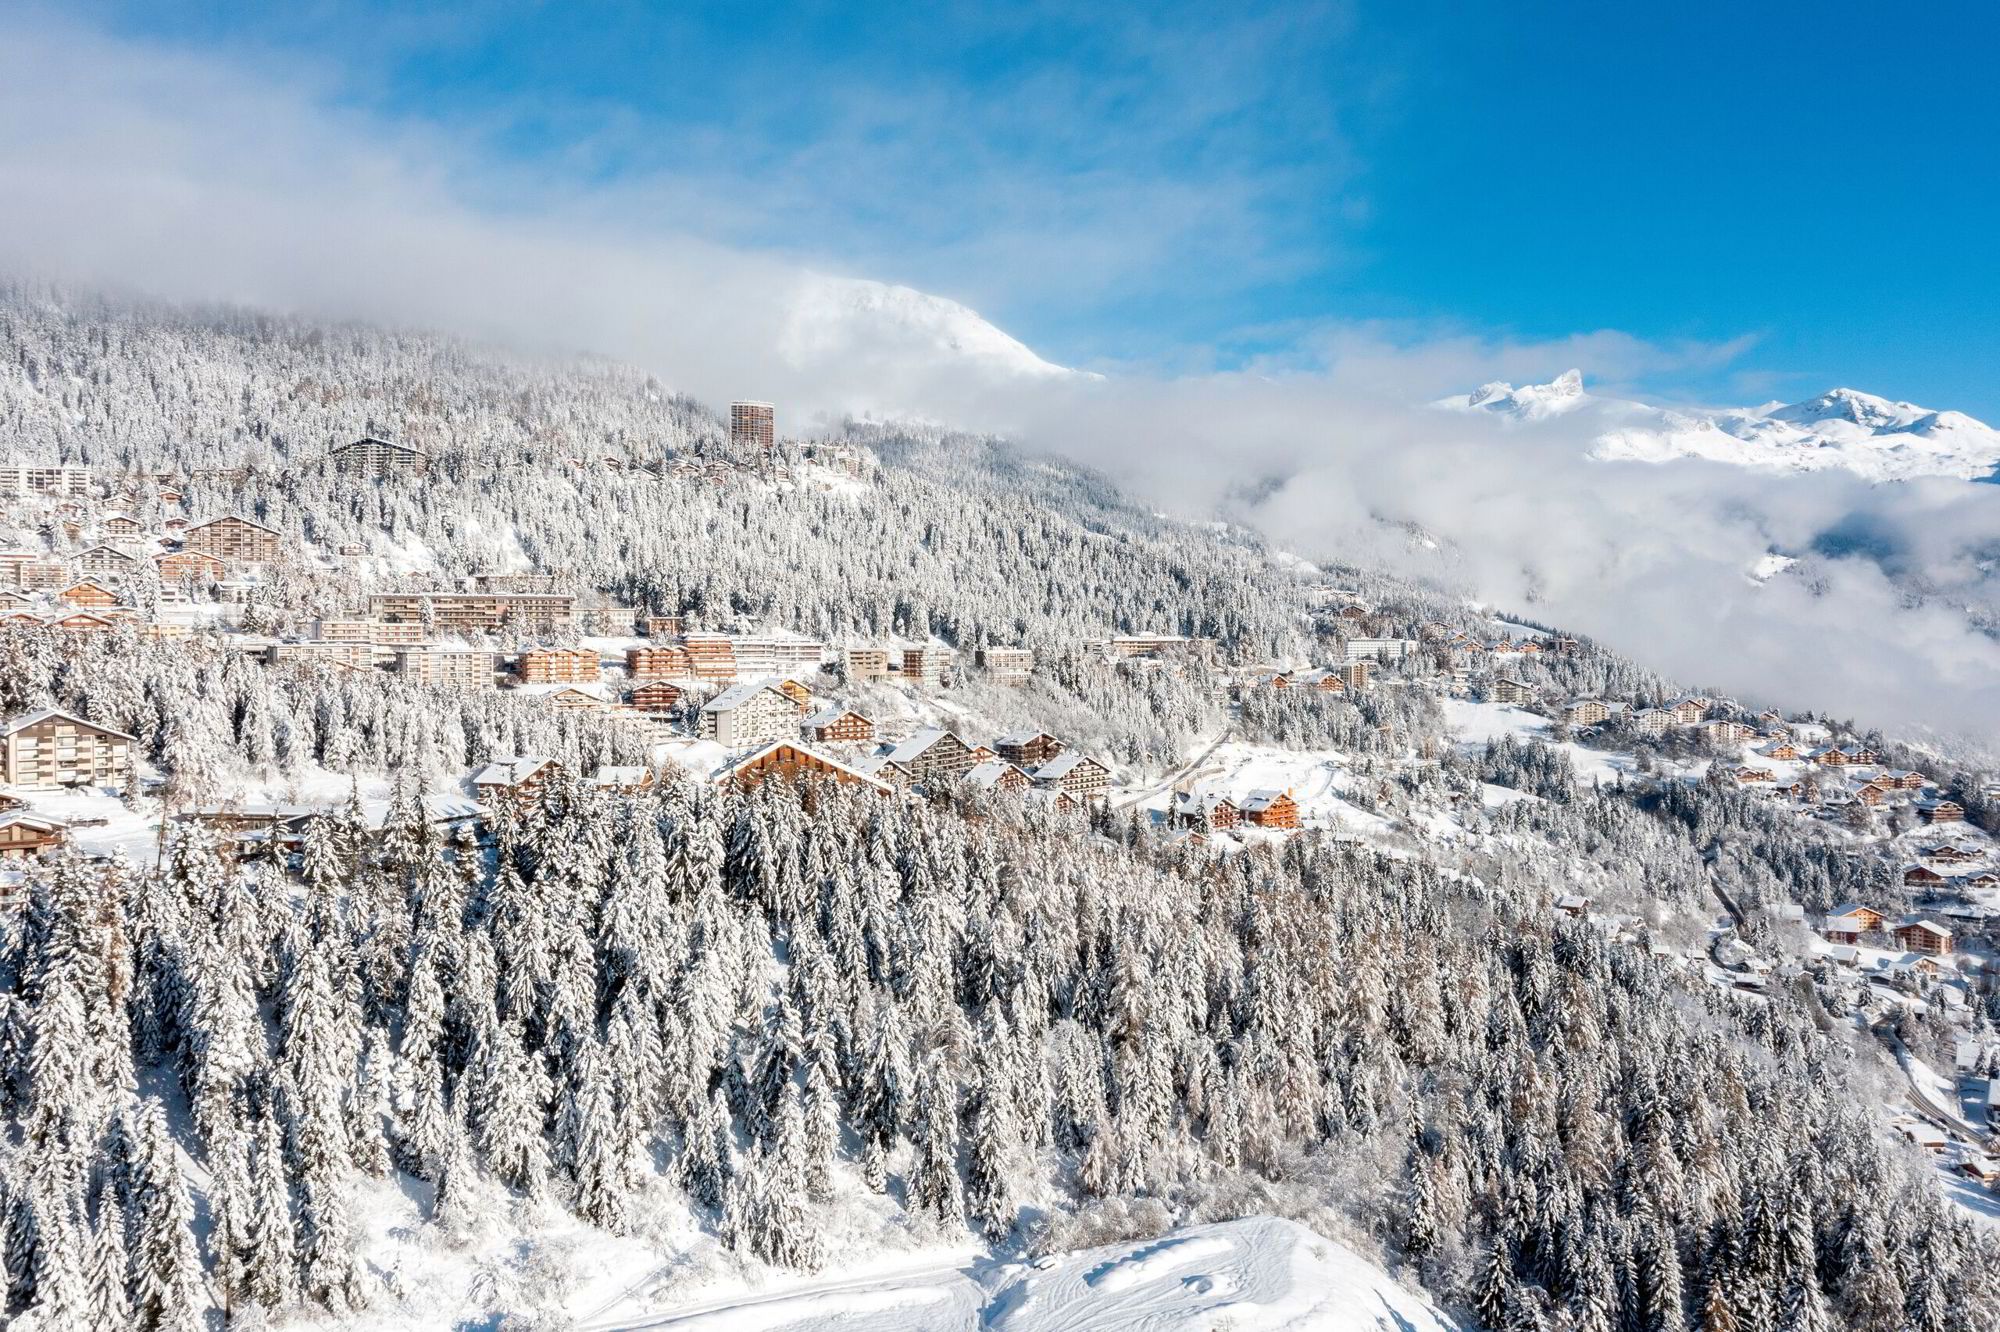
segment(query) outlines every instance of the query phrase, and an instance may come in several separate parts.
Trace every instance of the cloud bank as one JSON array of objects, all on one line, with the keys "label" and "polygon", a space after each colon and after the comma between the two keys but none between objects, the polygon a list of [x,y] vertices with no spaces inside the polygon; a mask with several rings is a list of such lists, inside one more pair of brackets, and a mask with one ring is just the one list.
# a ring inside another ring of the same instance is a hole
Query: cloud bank
[{"label": "cloud bank", "polygon": [[[717,242],[681,221],[695,205],[682,182],[635,179],[577,189],[516,163],[486,160],[436,129],[345,112],[326,76],[115,40],[47,18],[0,28],[0,266],[187,300],[229,300],[328,316],[430,326],[531,349],[618,355],[709,401],[749,395],[777,400],[792,422],[853,412],[904,413],[1001,432],[1102,468],[1155,501],[1192,513],[1227,505],[1296,551],[1446,575],[1480,598],[1575,626],[1677,677],[1846,716],[2000,742],[2000,645],[1973,626],[1996,607],[2000,487],[1931,481],[1872,488],[1840,474],[1770,476],[1716,463],[1592,464],[1579,425],[1557,421],[1518,431],[1416,405],[1494,378],[1535,379],[1575,363],[1612,388],[1734,362],[1744,343],[1664,346],[1605,331],[1537,344],[1449,331],[1342,324],[1294,331],[1284,355],[1233,373],[1168,375],[1130,366],[1098,380],[1057,373],[986,324],[920,295],[827,283],[833,263]],[[1752,584],[1743,571],[1767,551],[1812,552],[1811,575]],[[1448,563],[1397,538],[1385,523],[1414,523],[1448,543]],[[1866,557],[1828,539],[1867,533]]]}]

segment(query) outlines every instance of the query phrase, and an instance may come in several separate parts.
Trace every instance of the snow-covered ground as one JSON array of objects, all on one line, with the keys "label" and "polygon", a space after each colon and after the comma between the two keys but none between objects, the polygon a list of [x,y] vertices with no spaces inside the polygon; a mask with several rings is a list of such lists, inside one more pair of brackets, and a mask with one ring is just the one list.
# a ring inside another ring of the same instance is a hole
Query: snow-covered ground
[{"label": "snow-covered ground", "polygon": [[637,1316],[610,1314],[585,1324],[594,1331],[672,1329],[676,1332],[1037,1332],[1189,1332],[1312,1329],[1316,1332],[1456,1332],[1457,1324],[1364,1257],[1295,1223],[1268,1216],[1179,1229],[1162,1237],[1073,1252],[1030,1264],[940,1264],[804,1280],[792,1286]]}]

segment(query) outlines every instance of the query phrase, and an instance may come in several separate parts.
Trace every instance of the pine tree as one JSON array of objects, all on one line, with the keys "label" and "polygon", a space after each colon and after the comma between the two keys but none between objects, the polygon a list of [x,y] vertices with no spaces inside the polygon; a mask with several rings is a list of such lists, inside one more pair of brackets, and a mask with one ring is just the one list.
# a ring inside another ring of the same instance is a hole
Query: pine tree
[{"label": "pine tree", "polygon": [[208,1302],[201,1288],[201,1266],[192,1229],[193,1211],[160,1103],[148,1098],[142,1105],[134,1134],[133,1223],[136,1239],[131,1251],[133,1304],[137,1325],[152,1332],[199,1332]]}]

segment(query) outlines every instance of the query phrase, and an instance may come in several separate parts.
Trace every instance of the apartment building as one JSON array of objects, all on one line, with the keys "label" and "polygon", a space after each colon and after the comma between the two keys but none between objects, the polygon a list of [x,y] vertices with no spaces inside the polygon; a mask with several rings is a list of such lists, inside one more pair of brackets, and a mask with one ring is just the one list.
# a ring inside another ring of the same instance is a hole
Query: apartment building
[{"label": "apartment building", "polygon": [[485,689],[495,686],[495,660],[493,652],[425,647],[407,647],[396,650],[393,665],[397,673],[413,683],[433,684],[462,689]]},{"label": "apartment building", "polygon": [[131,770],[134,737],[56,710],[46,710],[13,721],[0,730],[0,781],[23,788],[51,790],[69,787],[123,784]]}]

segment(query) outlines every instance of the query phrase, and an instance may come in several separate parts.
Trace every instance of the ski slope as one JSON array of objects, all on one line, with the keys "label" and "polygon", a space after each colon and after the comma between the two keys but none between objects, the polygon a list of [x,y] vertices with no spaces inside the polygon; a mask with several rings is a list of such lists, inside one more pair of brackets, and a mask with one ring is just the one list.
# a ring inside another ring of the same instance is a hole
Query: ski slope
[{"label": "ski slope", "polygon": [[587,1324],[591,1332],[1012,1332],[1305,1332],[1459,1332],[1459,1326],[1364,1257],[1296,1223],[1269,1216],[1184,1228],[1154,1239],[1087,1249],[1027,1264],[926,1267],[859,1277],[811,1279],[794,1286],[637,1316],[603,1318]]}]

